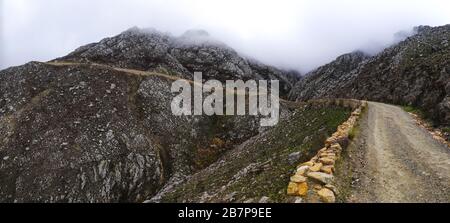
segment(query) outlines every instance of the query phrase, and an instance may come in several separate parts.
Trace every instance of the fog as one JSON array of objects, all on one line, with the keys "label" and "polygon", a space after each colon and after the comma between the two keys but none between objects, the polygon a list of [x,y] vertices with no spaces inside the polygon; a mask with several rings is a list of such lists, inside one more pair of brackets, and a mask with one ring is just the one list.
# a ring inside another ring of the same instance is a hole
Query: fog
[{"label": "fog", "polygon": [[398,40],[398,32],[408,33],[414,26],[421,25],[435,26],[450,23],[450,2],[445,0],[326,0],[278,0],[274,1],[254,0],[114,0],[0,0],[0,68],[19,65],[32,60],[44,61],[65,55],[81,45],[98,41],[106,37],[116,35],[134,25],[143,28],[152,27],[161,31],[179,35],[189,29],[203,29],[209,32],[211,36],[229,45],[242,54],[279,67],[306,72],[330,61],[339,55],[359,49],[372,53],[376,52]]}]

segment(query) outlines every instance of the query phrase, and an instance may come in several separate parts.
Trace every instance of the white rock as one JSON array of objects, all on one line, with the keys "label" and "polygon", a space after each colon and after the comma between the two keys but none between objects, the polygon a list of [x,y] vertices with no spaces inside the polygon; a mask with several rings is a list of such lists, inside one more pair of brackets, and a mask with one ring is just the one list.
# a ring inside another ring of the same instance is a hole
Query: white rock
[{"label": "white rock", "polygon": [[259,203],[268,203],[270,199],[269,197],[263,196],[259,201]]},{"label": "white rock", "polygon": [[254,199],[252,198],[246,200],[242,203],[254,203]]}]

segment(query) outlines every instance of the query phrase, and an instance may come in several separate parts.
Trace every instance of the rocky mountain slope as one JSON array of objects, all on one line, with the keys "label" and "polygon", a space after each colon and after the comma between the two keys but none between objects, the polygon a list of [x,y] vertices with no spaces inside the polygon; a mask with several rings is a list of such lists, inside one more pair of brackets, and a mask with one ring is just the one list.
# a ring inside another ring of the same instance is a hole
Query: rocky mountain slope
[{"label": "rocky mountain slope", "polygon": [[345,121],[350,116],[351,108],[343,104],[321,103],[312,104],[308,103],[300,104],[289,102],[282,102],[283,114],[282,118],[277,126],[252,137],[225,154],[218,161],[181,182],[166,185],[170,187],[151,199],[150,202],[279,202],[294,202],[296,198],[286,194],[286,186],[292,173],[298,164],[306,161],[322,148],[324,140],[335,131],[338,125]]},{"label": "rocky mountain slope", "polygon": [[[152,30],[142,30],[133,28],[117,36],[79,48],[69,55],[49,63],[34,62],[0,71],[0,202],[140,202],[152,197],[169,181],[177,181],[208,166],[222,156],[228,150],[263,131],[260,127],[258,116],[173,116],[170,109],[170,103],[175,94],[170,93],[171,77],[191,79],[194,71],[202,71],[204,79],[280,79],[283,95],[287,95],[296,79],[295,75],[242,57],[232,49],[214,40],[203,31],[191,31],[180,37],[175,37]],[[160,72],[161,76],[139,75],[145,71]]]},{"label": "rocky mountain slope", "polygon": [[335,93],[329,89],[329,86],[334,86],[350,82],[354,79],[357,74],[356,72],[351,72],[354,70],[364,61],[371,57],[360,51],[356,51],[338,57],[335,61],[323,66],[312,72],[307,74],[305,78],[298,82],[290,93],[289,97],[294,100],[300,100],[305,101],[316,98],[330,98],[335,97]]},{"label": "rocky mountain slope", "polygon": [[355,52],[339,57],[334,61],[306,75],[304,79],[298,82],[290,94],[290,99],[300,101],[315,98],[325,98],[329,97],[365,99],[374,101],[419,107],[426,112],[427,116],[434,120],[437,125],[450,126],[450,25],[438,27],[421,26],[414,29],[416,34],[399,43],[392,46],[372,57],[367,56],[360,52]]},{"label": "rocky mountain slope", "polygon": [[244,80],[252,79],[256,80],[269,79],[275,79],[280,80],[280,94],[285,95],[289,92],[300,75],[294,71],[283,71],[260,63],[255,60],[244,58],[231,48],[219,41],[209,36],[208,32],[201,30],[189,30],[179,37],[175,37],[166,33],[162,33],[152,29],[144,29],[132,28],[115,37],[105,39],[97,43],[90,44],[79,48],[69,55],[56,60],[99,63],[119,67],[150,71],[159,71],[186,78],[191,79],[194,72],[202,71],[204,79],[216,79],[221,81],[241,79]]},{"label": "rocky mountain slope", "polygon": [[291,173],[297,163],[308,159],[320,149],[324,140],[350,114],[350,110],[339,104],[316,104],[282,101],[280,123],[272,128],[259,127],[259,116],[172,116],[170,105],[175,94],[170,92],[171,83],[177,78],[192,79],[193,72],[202,71],[204,79],[217,79],[222,81],[230,79],[280,79],[281,97],[301,101],[318,98],[359,98],[398,104],[408,104],[422,108],[441,125],[450,125],[449,25],[441,27],[419,27],[416,34],[372,57],[356,51],[339,57],[334,61],[312,72],[300,80],[296,72],[281,70],[241,56],[231,48],[212,38],[205,31],[193,30],[177,37],[154,30],[133,28],[113,37],[81,47],[68,55],[48,63],[34,62],[0,71],[0,202],[141,202],[147,200],[155,202],[210,202],[289,201],[284,192]]}]

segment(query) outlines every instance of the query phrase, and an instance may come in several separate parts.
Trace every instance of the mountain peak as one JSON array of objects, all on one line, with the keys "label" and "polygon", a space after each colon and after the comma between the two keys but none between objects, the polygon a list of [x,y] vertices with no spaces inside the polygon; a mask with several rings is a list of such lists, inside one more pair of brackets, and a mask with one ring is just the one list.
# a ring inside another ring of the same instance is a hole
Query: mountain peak
[{"label": "mountain peak", "polygon": [[196,37],[209,37],[210,35],[206,30],[200,29],[191,29],[186,31],[185,31],[183,35],[180,37],[187,37],[185,38]]}]

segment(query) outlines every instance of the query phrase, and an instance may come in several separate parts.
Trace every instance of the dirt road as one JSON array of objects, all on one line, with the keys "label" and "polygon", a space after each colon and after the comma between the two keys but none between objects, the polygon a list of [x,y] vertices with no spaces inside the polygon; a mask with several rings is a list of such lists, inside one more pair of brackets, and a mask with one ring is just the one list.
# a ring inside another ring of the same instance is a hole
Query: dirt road
[{"label": "dirt road", "polygon": [[357,167],[352,180],[353,189],[349,198],[349,202],[450,202],[450,149],[436,140],[424,129],[416,125],[411,116],[398,107],[385,104],[370,102],[366,117],[361,120],[360,133],[356,142],[357,149],[351,160]]}]

